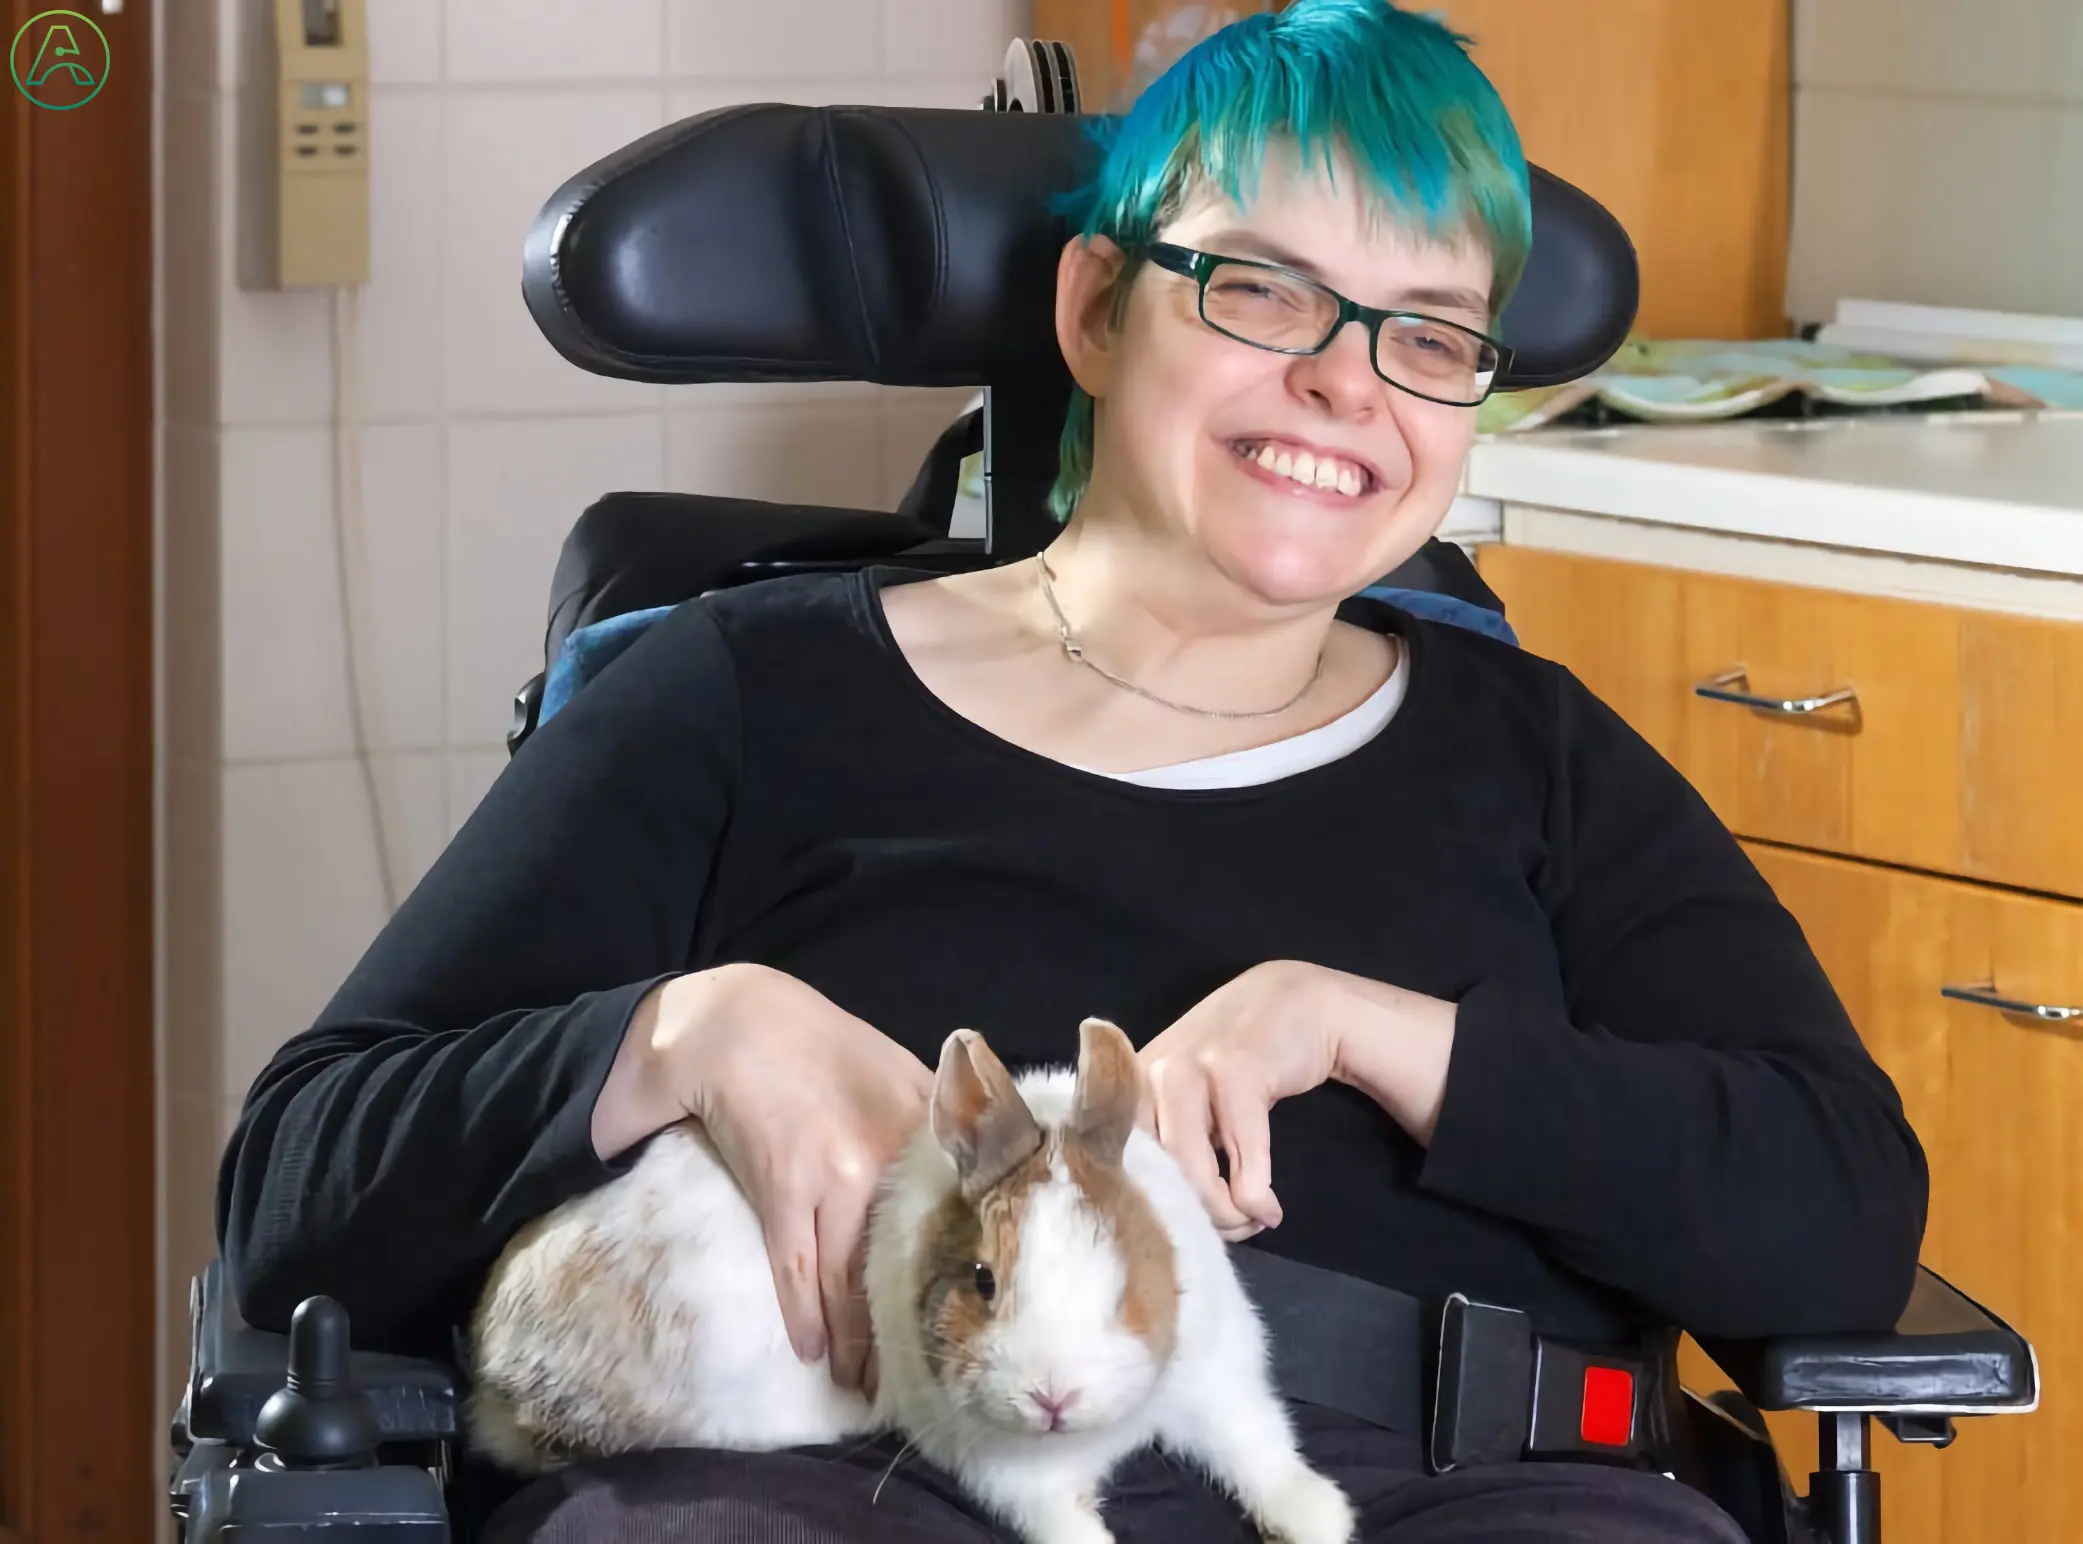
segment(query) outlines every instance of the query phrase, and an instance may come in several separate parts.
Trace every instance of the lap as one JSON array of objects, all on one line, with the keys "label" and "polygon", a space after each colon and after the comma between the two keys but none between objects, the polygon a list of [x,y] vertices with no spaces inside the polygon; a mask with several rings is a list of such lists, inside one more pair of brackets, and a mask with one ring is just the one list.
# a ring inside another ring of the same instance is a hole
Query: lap
[{"label": "lap", "polygon": [[[950,1479],[909,1457],[898,1463],[894,1442],[801,1452],[754,1454],[684,1451],[636,1454],[584,1465],[539,1482],[499,1509],[481,1544],[910,1544],[1006,1544],[1010,1536],[974,1509]],[[1424,1472],[1414,1442],[1305,1411],[1300,1424],[1309,1461],[1344,1486],[1361,1514],[1360,1540],[1374,1544],[1745,1544],[1737,1525],[1703,1496],[1659,1475],[1574,1464],[1518,1464],[1433,1476]],[[1118,1544],[1258,1544],[1258,1534],[1227,1500],[1186,1467],[1154,1451],[1129,1460],[1108,1485],[1103,1514]]]}]

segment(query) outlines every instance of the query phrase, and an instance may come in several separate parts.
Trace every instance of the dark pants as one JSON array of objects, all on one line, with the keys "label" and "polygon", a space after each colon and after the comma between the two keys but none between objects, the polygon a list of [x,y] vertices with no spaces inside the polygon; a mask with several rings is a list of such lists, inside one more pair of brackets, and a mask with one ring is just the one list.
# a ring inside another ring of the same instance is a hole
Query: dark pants
[{"label": "dark pants", "polygon": [[[505,1505],[488,1526],[482,1544],[1000,1544],[1011,1535],[983,1519],[946,1477],[909,1458],[892,1472],[893,1443],[759,1455],[683,1451],[636,1455],[585,1465],[540,1481]],[[1360,1539],[1378,1544],[1745,1544],[1737,1524],[1700,1494],[1664,1476],[1583,1464],[1514,1464],[1434,1476],[1425,1473],[1416,1442],[1306,1407],[1296,1412],[1307,1458],[1344,1487],[1360,1512]],[[1191,1471],[1151,1451],[1124,1463],[1105,1491],[1101,1513],[1120,1544],[1257,1544],[1258,1534],[1236,1508]]]}]

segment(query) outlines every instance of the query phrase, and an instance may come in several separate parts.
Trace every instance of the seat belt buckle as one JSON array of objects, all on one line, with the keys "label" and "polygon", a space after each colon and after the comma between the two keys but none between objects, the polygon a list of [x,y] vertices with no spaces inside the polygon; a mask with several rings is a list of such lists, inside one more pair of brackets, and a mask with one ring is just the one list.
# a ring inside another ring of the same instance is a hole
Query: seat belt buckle
[{"label": "seat belt buckle", "polygon": [[1633,1358],[1602,1354],[1534,1334],[1530,1316],[1523,1311],[1477,1303],[1458,1293],[1448,1299],[1443,1310],[1428,1460],[1434,1474],[1472,1465],[1539,1459],[1637,1461],[1647,1452],[1653,1379],[1650,1364]]},{"label": "seat belt buckle", "polygon": [[1531,1318],[1525,1311],[1478,1303],[1457,1292],[1446,1300],[1442,1314],[1433,1414],[1427,1447],[1429,1467],[1436,1475],[1473,1465],[1515,1462],[1523,1456],[1531,1434],[1536,1350]]},{"label": "seat belt buckle", "polygon": [[1528,1458],[1548,1457],[1634,1459],[1645,1454],[1651,1379],[1646,1365],[1629,1359],[1593,1354],[1559,1341],[1536,1337],[1531,1427],[1527,1447]]}]

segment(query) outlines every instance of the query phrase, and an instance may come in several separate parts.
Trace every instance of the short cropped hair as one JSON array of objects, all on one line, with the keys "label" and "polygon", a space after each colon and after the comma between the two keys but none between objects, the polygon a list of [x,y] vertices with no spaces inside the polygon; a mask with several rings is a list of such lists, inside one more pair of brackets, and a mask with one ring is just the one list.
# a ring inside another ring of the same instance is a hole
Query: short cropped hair
[{"label": "short cropped hair", "polygon": [[[1523,272],[1532,237],[1527,167],[1515,127],[1493,86],[1465,52],[1469,40],[1432,15],[1401,10],[1387,0],[1297,0],[1283,11],[1247,16],[1200,42],[1146,89],[1126,112],[1093,120],[1102,153],[1093,181],[1061,198],[1058,207],[1084,239],[1106,235],[1129,253],[1114,290],[1112,321],[1118,327],[1146,244],[1205,186],[1217,186],[1240,206],[1247,206],[1274,141],[1295,148],[1303,165],[1319,154],[1329,175],[1341,150],[1355,167],[1375,216],[1440,239],[1474,239],[1493,259],[1492,317],[1501,313]],[[1090,480],[1093,435],[1092,400],[1075,385],[1061,438],[1059,474],[1048,501],[1058,520],[1068,519]]]}]

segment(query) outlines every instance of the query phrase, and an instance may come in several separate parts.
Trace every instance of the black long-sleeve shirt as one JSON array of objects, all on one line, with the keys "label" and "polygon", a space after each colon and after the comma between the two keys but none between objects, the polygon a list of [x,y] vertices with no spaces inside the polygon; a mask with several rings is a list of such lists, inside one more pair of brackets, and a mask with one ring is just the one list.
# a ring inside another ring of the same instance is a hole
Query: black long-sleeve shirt
[{"label": "black long-sleeve shirt", "polygon": [[1729,1337],[1884,1326],[1906,1301],[1922,1234],[1928,1174],[1893,1087],[1867,1055],[1796,925],[1691,786],[1565,670],[1507,645],[1361,601],[1344,615],[1403,637],[1411,676],[1401,712],[1376,739],[1337,761],[1260,786],[1207,791],[1154,790],[1071,769],[999,740],[932,697],[889,637],[878,587],[921,576],[881,571],[756,584],[679,607],[526,744],[312,1027],[284,1044],[253,1087],[222,1167],[217,1222],[232,1287],[251,1322],[280,1329],[301,1297],[323,1290],[346,1305],[360,1345],[443,1351],[517,1227],[620,1172],[592,1151],[591,1110],[636,1002],[659,979],[733,960],[759,961],[800,978],[931,1062],[951,1028],[978,1027],[1012,1065],[1073,1059],[1079,1020],[1105,1015],[1142,1043],[1227,979],[1268,958],[1304,959],[1458,1003],[1456,1036],[1436,1135],[1423,1149],[1357,1090],[1332,1084],[1275,1107],[1271,1150],[1285,1221],[1262,1246],[1428,1297],[1456,1291],[1529,1309],[1543,1329],[1594,1336],[1665,1323]]}]

